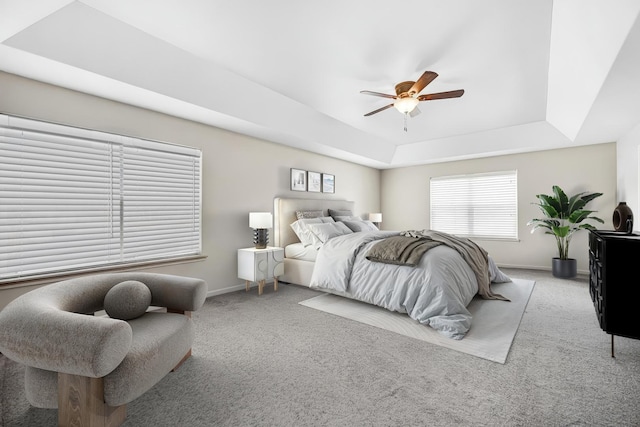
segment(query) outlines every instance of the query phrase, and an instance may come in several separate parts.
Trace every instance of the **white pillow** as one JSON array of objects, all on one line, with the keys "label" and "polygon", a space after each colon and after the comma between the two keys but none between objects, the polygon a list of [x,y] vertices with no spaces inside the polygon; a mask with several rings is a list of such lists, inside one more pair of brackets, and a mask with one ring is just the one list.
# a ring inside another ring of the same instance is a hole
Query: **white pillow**
[{"label": "white pillow", "polygon": [[334,218],[333,218],[329,216],[325,217],[320,217],[322,223],[333,223],[335,222]]},{"label": "white pillow", "polygon": [[322,218],[311,218],[307,219],[300,219],[289,225],[297,236],[300,241],[304,246],[308,246],[314,243],[314,236],[311,232],[307,227],[308,224],[322,224]]},{"label": "white pillow", "polygon": [[313,224],[309,224],[308,228],[316,237],[318,241],[314,242],[314,247],[318,248],[324,243],[330,239],[338,236],[347,234],[351,234],[352,232],[347,226],[340,222],[335,222],[333,223]]},{"label": "white pillow", "polygon": [[336,221],[331,217],[319,217],[315,218],[309,218],[301,219],[291,224],[290,225],[300,241],[305,247],[313,244],[318,242],[316,236],[308,230],[307,225],[314,223],[332,223]]}]

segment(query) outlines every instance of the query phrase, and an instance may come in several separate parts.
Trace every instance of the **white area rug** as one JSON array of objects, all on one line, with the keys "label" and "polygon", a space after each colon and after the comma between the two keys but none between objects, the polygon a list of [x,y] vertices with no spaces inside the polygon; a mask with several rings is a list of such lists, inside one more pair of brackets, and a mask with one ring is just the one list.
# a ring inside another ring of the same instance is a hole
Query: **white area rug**
[{"label": "white area rug", "polygon": [[440,334],[430,327],[420,324],[405,314],[394,312],[372,305],[330,294],[325,294],[300,302],[299,304],[400,334],[489,360],[504,364],[535,284],[533,280],[513,279],[512,283],[492,284],[492,290],[510,299],[510,302],[494,300],[483,300],[476,296],[468,307],[473,317],[471,329],[462,340],[453,340]]}]

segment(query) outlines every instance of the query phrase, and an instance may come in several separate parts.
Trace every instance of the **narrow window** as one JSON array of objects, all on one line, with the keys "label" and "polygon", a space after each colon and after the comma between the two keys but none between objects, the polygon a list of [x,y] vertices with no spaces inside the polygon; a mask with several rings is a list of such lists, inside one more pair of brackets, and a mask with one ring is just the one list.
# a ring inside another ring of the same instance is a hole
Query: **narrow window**
[{"label": "narrow window", "polygon": [[476,238],[517,240],[518,236],[517,217],[517,171],[500,172],[430,178],[430,211],[431,229],[466,237]]}]

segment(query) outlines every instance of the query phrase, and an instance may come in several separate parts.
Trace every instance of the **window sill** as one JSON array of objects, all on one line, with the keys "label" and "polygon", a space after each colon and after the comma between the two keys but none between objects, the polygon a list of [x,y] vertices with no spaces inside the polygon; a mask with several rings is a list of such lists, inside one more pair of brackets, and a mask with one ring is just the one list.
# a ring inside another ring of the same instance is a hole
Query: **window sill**
[{"label": "window sill", "polygon": [[507,242],[520,242],[520,238],[508,238],[488,237],[466,237],[471,240],[486,241]]},{"label": "window sill", "polygon": [[183,257],[159,260],[95,267],[70,271],[60,272],[14,279],[8,279],[5,281],[0,281],[0,290],[15,288],[36,286],[48,284],[77,277],[93,274],[130,271],[138,269],[144,269],[197,262],[204,261],[207,257],[206,255],[194,255]]}]

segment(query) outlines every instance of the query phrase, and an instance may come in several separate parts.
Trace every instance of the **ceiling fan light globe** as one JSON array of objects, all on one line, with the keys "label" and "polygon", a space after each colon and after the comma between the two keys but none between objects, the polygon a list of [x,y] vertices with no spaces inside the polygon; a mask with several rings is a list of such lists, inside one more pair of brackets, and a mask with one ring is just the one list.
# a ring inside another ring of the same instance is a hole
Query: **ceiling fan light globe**
[{"label": "ceiling fan light globe", "polygon": [[394,106],[400,113],[405,114],[409,113],[414,110],[414,108],[418,105],[419,101],[418,99],[411,97],[402,97],[404,98],[399,98],[394,102]]}]

